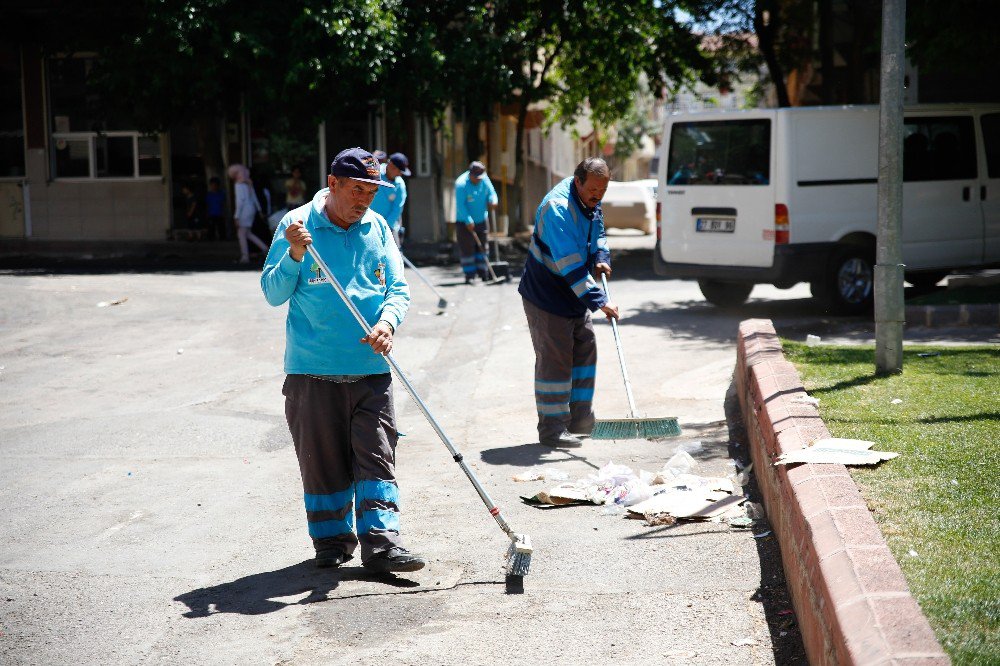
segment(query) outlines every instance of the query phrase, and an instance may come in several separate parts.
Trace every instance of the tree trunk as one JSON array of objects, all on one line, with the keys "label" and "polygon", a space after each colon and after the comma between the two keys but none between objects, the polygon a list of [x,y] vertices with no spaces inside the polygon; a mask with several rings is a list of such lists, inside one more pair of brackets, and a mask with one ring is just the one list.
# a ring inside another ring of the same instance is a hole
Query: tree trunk
[{"label": "tree trunk", "polygon": [[[778,104],[781,108],[790,106],[790,102],[783,70],[777,58],[775,47],[775,39],[777,19],[777,11],[775,3],[764,0],[758,0],[754,6],[753,25],[758,38],[758,45],[765,59],[778,99]],[[765,11],[768,15],[768,21],[765,25],[764,18]]]},{"label": "tree trunk", "polygon": [[206,182],[213,177],[219,177],[225,187],[224,181],[226,166],[222,148],[222,142],[223,138],[221,130],[220,121],[217,117],[201,117],[194,120],[198,141],[198,149],[203,161]]},{"label": "tree trunk", "polygon": [[522,213],[526,209],[524,203],[524,190],[523,186],[525,171],[523,152],[524,129],[530,100],[523,92],[520,98],[515,135],[515,176],[513,186],[514,191],[517,195],[516,208],[508,211],[512,215],[511,232],[527,231],[528,224]]}]

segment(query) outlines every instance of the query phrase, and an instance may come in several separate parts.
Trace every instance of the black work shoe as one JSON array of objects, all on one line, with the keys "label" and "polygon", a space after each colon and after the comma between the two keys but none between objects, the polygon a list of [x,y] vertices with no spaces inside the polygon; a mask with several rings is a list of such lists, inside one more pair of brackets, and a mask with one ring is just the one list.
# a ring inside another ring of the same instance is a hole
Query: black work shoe
[{"label": "black work shoe", "polygon": [[465,276],[465,284],[469,285],[474,283],[474,276],[467,274]]},{"label": "black work shoe", "polygon": [[316,567],[322,568],[338,567],[350,560],[354,557],[338,549],[325,549],[317,551],[315,561]]},{"label": "black work shoe", "polygon": [[568,431],[564,431],[555,437],[549,437],[540,439],[540,444],[551,447],[560,448],[572,448],[581,446],[582,442],[580,438],[572,434]]},{"label": "black work shoe", "polygon": [[388,550],[373,554],[363,565],[368,570],[379,573],[404,572],[413,572],[421,569],[426,565],[426,561],[420,556],[410,552],[403,547],[393,547]]}]

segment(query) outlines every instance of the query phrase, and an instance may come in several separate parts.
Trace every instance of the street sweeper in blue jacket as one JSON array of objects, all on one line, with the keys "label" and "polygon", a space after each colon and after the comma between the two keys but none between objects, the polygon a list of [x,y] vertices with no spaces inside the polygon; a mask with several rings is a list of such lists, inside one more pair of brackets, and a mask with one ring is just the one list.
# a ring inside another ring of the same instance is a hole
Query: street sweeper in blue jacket
[{"label": "street sweeper in blue jacket", "polygon": [[591,433],[595,420],[592,406],[596,373],[596,341],[590,313],[601,309],[608,318],[618,318],[618,310],[594,278],[595,274],[611,275],[611,259],[604,228],[600,203],[607,189],[610,173],[607,164],[599,158],[587,158],[577,166],[573,176],[560,182],[543,199],[536,212],[534,229],[522,279],[519,286],[535,353],[535,398],[540,444],[557,447],[580,446],[580,437]]}]

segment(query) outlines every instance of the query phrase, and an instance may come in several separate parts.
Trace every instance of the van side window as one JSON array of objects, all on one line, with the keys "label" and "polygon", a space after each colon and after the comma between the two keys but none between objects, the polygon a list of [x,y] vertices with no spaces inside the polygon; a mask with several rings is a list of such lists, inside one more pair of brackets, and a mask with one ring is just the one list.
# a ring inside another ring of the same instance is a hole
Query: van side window
[{"label": "van side window", "polygon": [[974,130],[972,118],[967,116],[954,117],[921,117],[907,118],[904,123],[903,166],[904,182],[943,180],[964,180],[977,178],[977,172]]},{"label": "van side window", "polygon": [[703,122],[675,123],[671,129],[667,177],[668,185],[768,185],[770,178],[770,145],[771,121],[766,119]]},{"label": "van side window", "polygon": [[988,176],[990,178],[1000,178],[1000,113],[984,114],[981,118],[981,127],[984,139]]}]

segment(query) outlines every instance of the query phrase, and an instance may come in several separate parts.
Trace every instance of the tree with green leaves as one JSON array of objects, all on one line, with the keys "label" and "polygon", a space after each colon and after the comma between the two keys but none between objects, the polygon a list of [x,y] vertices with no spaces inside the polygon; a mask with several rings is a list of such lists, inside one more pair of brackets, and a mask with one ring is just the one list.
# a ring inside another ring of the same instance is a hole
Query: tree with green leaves
[{"label": "tree with green leaves", "polygon": [[[398,0],[303,0],[293,3],[264,0],[247,4],[228,0],[140,0],[122,5],[105,0],[97,0],[82,7],[59,1],[35,16],[39,36],[51,51],[91,50],[100,54],[93,78],[110,110],[129,113],[138,129],[156,132],[181,122],[197,128],[208,175],[222,172],[221,119],[250,107],[274,109],[277,122],[315,123],[339,111],[356,113],[372,104],[438,118],[449,103],[462,110],[471,129],[492,116],[496,104],[515,104],[517,115],[515,190],[520,191],[524,171],[522,139],[529,106],[545,102],[552,122],[568,123],[587,112],[598,126],[608,127],[630,112],[642,76],[656,92],[668,83],[710,76],[713,64],[699,49],[700,39],[679,22],[675,10],[693,4],[687,0],[498,0],[488,3],[448,0],[432,3]],[[63,18],[70,14],[77,18],[70,25]]]},{"label": "tree with green leaves", "polygon": [[221,147],[222,120],[252,106],[279,110],[279,122],[316,123],[334,111],[357,108],[358,100],[376,99],[388,71],[394,68],[401,46],[395,11],[400,2],[370,0],[335,2],[321,0],[237,2],[233,0],[140,0],[123,4],[109,0],[96,0],[82,5],[59,0],[38,11],[30,7],[5,10],[2,24],[29,26],[29,36],[49,53],[96,52],[99,57],[90,78],[108,115],[127,116],[134,128],[154,133],[183,123],[196,127],[208,176],[221,174],[225,168]]},{"label": "tree with green leaves", "polygon": [[[496,0],[481,16],[486,35],[479,49],[486,52],[485,62],[497,69],[485,72],[494,78],[492,101],[514,104],[517,111],[515,191],[521,191],[524,176],[523,135],[529,108],[535,103],[546,103],[550,121],[568,124],[586,112],[597,126],[609,127],[629,113],[642,76],[655,88],[712,76],[712,63],[699,49],[700,38],[681,25],[674,10],[687,3],[646,0]],[[515,214],[514,229],[525,227],[527,215]]]}]

